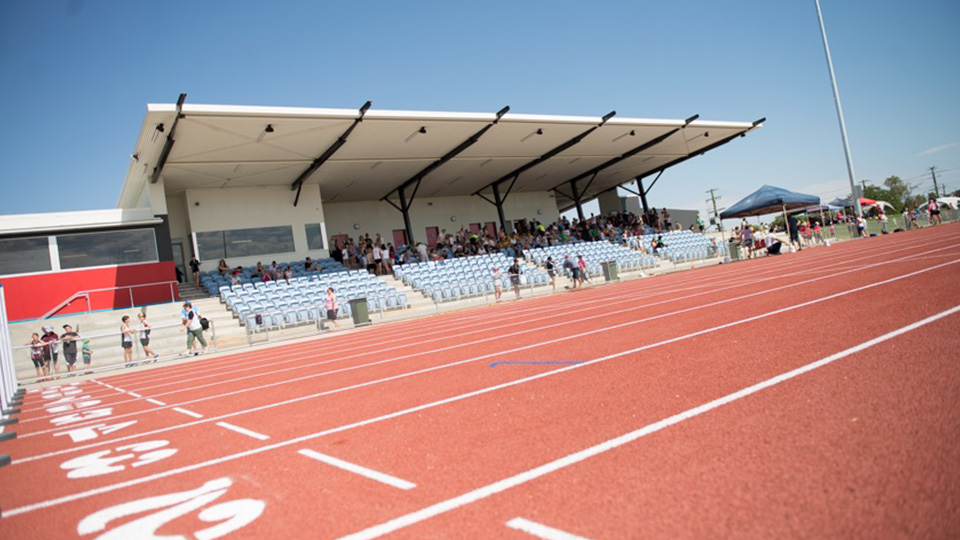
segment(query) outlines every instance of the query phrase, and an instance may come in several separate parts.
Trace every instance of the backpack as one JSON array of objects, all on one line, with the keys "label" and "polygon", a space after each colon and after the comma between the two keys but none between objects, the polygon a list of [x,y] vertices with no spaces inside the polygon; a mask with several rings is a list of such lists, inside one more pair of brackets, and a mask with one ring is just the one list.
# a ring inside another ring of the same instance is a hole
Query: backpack
[{"label": "backpack", "polygon": [[201,316],[200,321],[201,329],[205,331],[209,329],[209,322],[207,318]]}]

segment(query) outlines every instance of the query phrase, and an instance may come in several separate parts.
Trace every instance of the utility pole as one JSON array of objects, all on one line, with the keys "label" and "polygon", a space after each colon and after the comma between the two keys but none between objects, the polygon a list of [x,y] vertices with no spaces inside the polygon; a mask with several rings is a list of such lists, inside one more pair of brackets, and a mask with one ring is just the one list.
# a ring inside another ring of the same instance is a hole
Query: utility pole
[{"label": "utility pole", "polygon": [[719,230],[722,234],[723,230],[722,221],[719,217],[718,211],[717,209],[716,200],[722,197],[716,195],[717,188],[710,188],[706,193],[710,194],[710,199],[706,201],[712,203],[713,213],[714,218]]},{"label": "utility pole", "polygon": [[930,167],[931,174],[933,179],[934,191],[937,196],[938,197],[942,196],[940,193],[936,177],[935,170],[935,165],[934,167]]}]

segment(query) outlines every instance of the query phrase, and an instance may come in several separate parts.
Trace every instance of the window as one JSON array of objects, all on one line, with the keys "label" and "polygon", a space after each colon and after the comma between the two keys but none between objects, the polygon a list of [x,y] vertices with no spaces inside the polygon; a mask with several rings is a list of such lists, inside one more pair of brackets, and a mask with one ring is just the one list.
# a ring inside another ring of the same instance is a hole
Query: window
[{"label": "window", "polygon": [[136,229],[132,230],[57,235],[57,240],[61,269],[67,270],[79,268],[148,262],[156,262],[158,258],[155,236],[153,229]]},{"label": "window", "polygon": [[7,239],[0,239],[0,275],[40,272],[52,270],[50,260],[48,237],[39,238]]},{"label": "window", "polygon": [[322,228],[320,224],[306,224],[305,228],[308,246],[308,250],[321,250],[325,249],[325,245]]},{"label": "window", "polygon": [[276,227],[268,227],[196,233],[199,254],[201,260],[212,260],[294,252],[292,226],[280,226]]}]

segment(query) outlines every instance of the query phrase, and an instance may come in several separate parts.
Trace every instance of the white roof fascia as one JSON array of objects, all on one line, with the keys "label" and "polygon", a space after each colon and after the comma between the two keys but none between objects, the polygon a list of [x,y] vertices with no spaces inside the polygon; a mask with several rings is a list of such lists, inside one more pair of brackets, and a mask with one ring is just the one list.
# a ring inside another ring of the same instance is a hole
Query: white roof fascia
[{"label": "white roof fascia", "polygon": [[0,216],[0,235],[7,236],[16,234],[70,230],[93,229],[137,225],[154,225],[162,222],[161,218],[155,218],[150,208],[136,208],[132,209],[115,209],[38,214],[24,214]]}]

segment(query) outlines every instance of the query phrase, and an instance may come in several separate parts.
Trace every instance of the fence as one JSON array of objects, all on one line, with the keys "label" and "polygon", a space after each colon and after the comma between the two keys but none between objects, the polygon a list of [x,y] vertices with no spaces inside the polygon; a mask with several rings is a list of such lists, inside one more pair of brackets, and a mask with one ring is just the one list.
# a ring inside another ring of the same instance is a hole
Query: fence
[{"label": "fence", "polygon": [[[46,342],[18,344],[12,347],[13,366],[19,382],[24,384],[47,380],[61,379],[78,375],[121,369],[159,361],[173,359],[194,353],[186,350],[187,333],[181,324],[151,325],[148,333],[144,335],[138,323],[132,322],[130,327],[134,332],[128,335],[129,348],[123,345],[124,338],[119,329],[91,334],[82,333],[79,327],[75,330],[79,335],[72,340],[57,339]],[[203,350],[217,350],[217,339],[214,321],[209,319],[209,330],[202,332],[207,345]],[[73,341],[74,352],[69,359],[64,346]],[[194,343],[195,349],[200,343],[198,338]],[[40,337],[41,332],[34,334]]]},{"label": "fence", "polygon": [[[18,383],[14,364],[12,350],[10,341],[4,292],[2,284],[0,284],[0,442],[17,437],[15,432],[6,430],[6,426],[17,423],[19,419],[12,417],[20,412],[18,407],[21,403],[23,391],[16,388]],[[10,455],[0,454],[0,467],[10,463]]]}]

